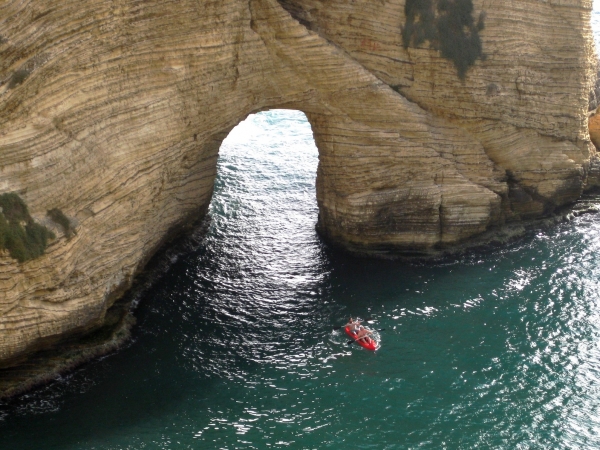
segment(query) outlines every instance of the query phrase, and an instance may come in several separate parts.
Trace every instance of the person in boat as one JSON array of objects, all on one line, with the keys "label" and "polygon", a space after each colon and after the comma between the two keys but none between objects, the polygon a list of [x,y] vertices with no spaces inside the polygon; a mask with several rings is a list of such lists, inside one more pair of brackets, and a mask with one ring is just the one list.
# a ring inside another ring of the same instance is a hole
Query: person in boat
[{"label": "person in boat", "polygon": [[360,326],[360,327],[357,331],[355,340],[358,341],[362,340],[366,343],[370,343],[371,339],[369,335],[372,335],[372,332],[362,326]]},{"label": "person in boat", "polygon": [[352,317],[350,317],[347,324],[344,326],[349,328],[351,332],[357,333],[362,326],[361,323],[361,321],[359,320],[354,321]]}]

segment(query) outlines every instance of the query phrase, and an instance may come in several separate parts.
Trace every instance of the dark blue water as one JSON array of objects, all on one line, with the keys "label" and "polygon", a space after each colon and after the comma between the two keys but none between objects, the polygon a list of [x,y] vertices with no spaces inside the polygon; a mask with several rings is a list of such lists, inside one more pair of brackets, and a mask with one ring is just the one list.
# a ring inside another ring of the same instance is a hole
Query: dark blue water
[{"label": "dark blue water", "polygon": [[[139,303],[134,341],[126,348],[22,398],[0,406],[0,449],[197,449],[338,448],[345,446],[379,449],[426,448],[565,448],[600,448],[600,215],[591,214],[532,234],[511,245],[438,263],[415,264],[354,258],[326,247],[314,231],[317,215],[314,181],[318,157],[308,122],[300,112],[273,111],[252,116],[233,131],[220,150],[219,175],[211,208],[212,221],[207,235],[199,246],[178,258]],[[342,324],[349,315],[373,318],[371,326],[380,330],[381,348],[375,353],[347,344],[347,337],[333,326]]]}]

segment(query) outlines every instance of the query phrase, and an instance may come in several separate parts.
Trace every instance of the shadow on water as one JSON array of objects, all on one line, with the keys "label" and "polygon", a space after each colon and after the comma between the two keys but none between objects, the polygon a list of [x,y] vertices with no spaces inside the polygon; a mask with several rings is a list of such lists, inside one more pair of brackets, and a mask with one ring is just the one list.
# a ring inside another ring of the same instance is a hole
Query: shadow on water
[{"label": "shadow on water", "polygon": [[[346,306],[351,313],[363,317],[370,316],[377,313],[378,308],[384,307],[381,302],[403,302],[408,308],[426,305],[432,307],[443,307],[469,298],[469,289],[464,280],[470,278],[470,272],[476,272],[481,279],[480,266],[487,265],[491,273],[498,265],[512,266],[519,253],[532,245],[535,239],[535,232],[531,232],[524,236],[504,245],[491,246],[431,260],[421,258],[397,260],[356,257],[329,245],[324,245],[324,253],[328,261],[329,281],[332,291],[331,295],[340,303]],[[442,292],[434,288],[436,284],[446,286]],[[477,280],[470,280],[476,285]]]}]

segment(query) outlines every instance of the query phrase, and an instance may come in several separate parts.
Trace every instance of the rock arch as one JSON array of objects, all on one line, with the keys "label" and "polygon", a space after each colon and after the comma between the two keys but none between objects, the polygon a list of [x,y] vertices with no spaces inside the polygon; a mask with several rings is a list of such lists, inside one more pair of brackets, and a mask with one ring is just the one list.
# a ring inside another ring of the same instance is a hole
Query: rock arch
[{"label": "rock arch", "polygon": [[[43,257],[20,264],[5,255],[0,258],[0,363],[44,346],[69,333],[86,331],[102,323],[108,308],[129,287],[134,276],[169,234],[205,212],[212,192],[218,149],[227,132],[248,114],[272,107],[303,110],[311,123],[320,156],[317,186],[321,233],[350,250],[372,254],[420,252],[458,243],[503,222],[546,214],[575,199],[590,180],[587,175],[595,154],[587,133],[587,95],[596,73],[589,21],[591,1],[485,1],[486,21],[479,35],[487,59],[476,59],[459,78],[454,64],[428,45],[404,48],[402,40],[405,1],[287,0],[152,1],[8,0],[0,6],[0,192],[17,192],[25,199],[33,216],[42,221],[45,211],[60,208],[76,225],[77,234],[69,240],[59,231]],[[483,0],[473,0],[474,11],[483,11]]]}]

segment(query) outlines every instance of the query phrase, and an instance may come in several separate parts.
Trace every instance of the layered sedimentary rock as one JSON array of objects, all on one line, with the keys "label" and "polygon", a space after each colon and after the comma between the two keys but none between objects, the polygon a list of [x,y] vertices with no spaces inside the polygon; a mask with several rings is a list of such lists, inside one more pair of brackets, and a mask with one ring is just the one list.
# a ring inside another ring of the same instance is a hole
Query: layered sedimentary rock
[{"label": "layered sedimentary rock", "polygon": [[[307,113],[319,152],[317,196],[320,211],[319,229],[332,240],[349,249],[373,254],[421,252],[458,243],[506,222],[543,216],[576,199],[586,186],[598,183],[588,175],[596,157],[587,129],[588,94],[596,76],[590,25],[591,0],[353,0],[228,0],[212,1],[0,0],[0,193],[15,192],[25,200],[33,217],[53,230],[56,236],[42,257],[20,263],[5,252],[0,257],[0,362],[11,365],[19,356],[48,345],[65,335],[92,329],[103,322],[107,309],[130,285],[133,277],[172,231],[205,213],[211,197],[219,145],[230,130],[250,113],[270,108],[295,108]],[[68,216],[75,232],[68,236],[45,213],[56,208]]]}]

